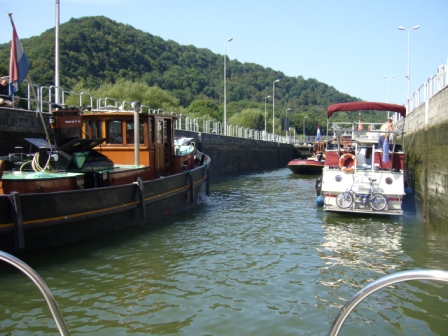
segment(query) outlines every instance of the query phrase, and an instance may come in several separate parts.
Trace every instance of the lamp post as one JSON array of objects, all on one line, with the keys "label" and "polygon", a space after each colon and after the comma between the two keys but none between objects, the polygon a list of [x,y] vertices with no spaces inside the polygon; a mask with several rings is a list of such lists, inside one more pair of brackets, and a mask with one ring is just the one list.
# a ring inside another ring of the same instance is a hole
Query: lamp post
[{"label": "lamp post", "polygon": [[[384,78],[388,79],[388,103],[390,103],[390,79],[396,77],[396,75],[388,76],[383,75]],[[388,120],[390,117],[390,111],[388,111]]]},{"label": "lamp post", "polygon": [[280,79],[275,79],[277,80],[273,81],[273,97],[272,95],[273,101],[273,118],[272,122],[273,132],[272,131],[274,139],[275,139],[275,118],[274,120],[275,114],[275,83],[280,81]]},{"label": "lamp post", "polygon": [[266,137],[267,127],[267,108],[266,110],[267,104],[267,99],[271,97],[270,95],[269,95],[265,97],[265,127],[264,132],[265,130],[265,135]]},{"label": "lamp post", "polygon": [[224,64],[224,135],[227,135],[227,128],[226,111],[226,48],[227,42],[231,42],[233,40],[232,36],[231,38],[228,38],[225,43]]},{"label": "lamp post", "polygon": [[289,129],[288,116],[288,111],[292,109],[291,108],[287,108],[286,111],[286,122],[287,126],[286,133],[286,140],[288,144],[289,142],[289,136],[288,138],[289,134],[288,129]]},{"label": "lamp post", "polygon": [[408,84],[408,95],[407,99],[409,100],[410,96],[410,32],[411,30],[415,30],[420,28],[420,26],[414,26],[413,28],[407,29],[401,26],[398,27],[399,30],[403,30],[408,32],[408,72],[407,76]]},{"label": "lamp post", "polygon": [[304,143],[306,143],[305,138],[305,120],[307,117],[306,115],[303,119],[303,133]]}]

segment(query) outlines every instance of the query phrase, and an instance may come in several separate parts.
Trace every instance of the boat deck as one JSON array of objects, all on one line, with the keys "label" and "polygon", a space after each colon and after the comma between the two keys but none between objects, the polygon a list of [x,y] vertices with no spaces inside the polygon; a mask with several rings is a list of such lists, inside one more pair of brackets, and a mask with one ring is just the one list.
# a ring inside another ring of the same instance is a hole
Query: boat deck
[{"label": "boat deck", "polygon": [[369,208],[351,208],[343,209],[333,205],[329,204],[324,206],[324,211],[329,212],[341,212],[352,213],[365,214],[382,215],[386,215],[399,216],[403,215],[403,210],[399,209],[395,210],[394,209],[390,210],[377,211]]}]

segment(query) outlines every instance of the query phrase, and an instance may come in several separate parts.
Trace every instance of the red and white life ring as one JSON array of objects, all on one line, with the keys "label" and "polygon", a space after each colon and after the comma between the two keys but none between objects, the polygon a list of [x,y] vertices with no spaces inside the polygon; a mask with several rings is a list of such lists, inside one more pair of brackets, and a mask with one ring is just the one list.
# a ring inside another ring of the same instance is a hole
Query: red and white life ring
[{"label": "red and white life ring", "polygon": [[[339,158],[339,168],[343,171],[347,173],[351,173],[355,171],[354,170],[356,166],[356,156],[350,153],[346,153]],[[348,160],[352,160],[353,161],[352,165],[348,166],[348,164],[351,162]],[[348,161],[347,163],[345,162]]]}]

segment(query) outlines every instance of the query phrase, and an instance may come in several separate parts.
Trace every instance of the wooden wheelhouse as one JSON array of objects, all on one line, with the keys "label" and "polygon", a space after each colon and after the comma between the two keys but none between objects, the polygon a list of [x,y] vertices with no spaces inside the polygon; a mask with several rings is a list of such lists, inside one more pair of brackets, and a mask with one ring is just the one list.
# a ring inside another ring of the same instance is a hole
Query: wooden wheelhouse
[{"label": "wooden wheelhouse", "polygon": [[[135,164],[134,150],[135,146],[135,129],[134,112],[93,112],[84,114],[82,126],[83,132],[85,138],[105,138],[105,142],[94,149],[109,157],[114,162],[118,162],[129,165]],[[139,138],[138,147],[140,154],[140,160],[139,164],[150,167],[151,175],[150,179],[180,172],[181,168],[171,172],[172,165],[171,158],[174,153],[174,126],[173,128],[174,117],[168,116],[139,113],[138,123],[139,131]]]}]

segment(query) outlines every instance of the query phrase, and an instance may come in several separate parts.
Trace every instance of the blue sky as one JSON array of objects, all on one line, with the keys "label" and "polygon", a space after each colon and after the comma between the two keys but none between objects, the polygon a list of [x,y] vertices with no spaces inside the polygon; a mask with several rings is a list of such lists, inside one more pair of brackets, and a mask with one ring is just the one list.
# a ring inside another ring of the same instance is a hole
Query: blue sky
[{"label": "blue sky", "polygon": [[[342,92],[369,101],[388,101],[403,105],[407,99],[408,45],[408,31],[397,30],[399,26],[409,29],[417,25],[421,28],[410,32],[410,86],[412,92],[435,74],[439,66],[448,62],[448,0],[277,0],[273,1],[257,0],[64,0],[60,0],[61,24],[72,18],[102,15],[119,22],[124,23],[167,40],[172,40],[181,44],[205,48],[223,56],[225,48],[228,57],[232,60],[254,63],[280,71],[289,76],[302,76],[306,79],[313,78],[332,86]],[[7,13],[12,12],[19,38],[26,38],[38,35],[55,26],[55,0],[0,0],[0,43],[10,42],[12,33]],[[226,42],[229,37],[234,37],[232,42]],[[397,76],[388,79],[382,76]]]}]

